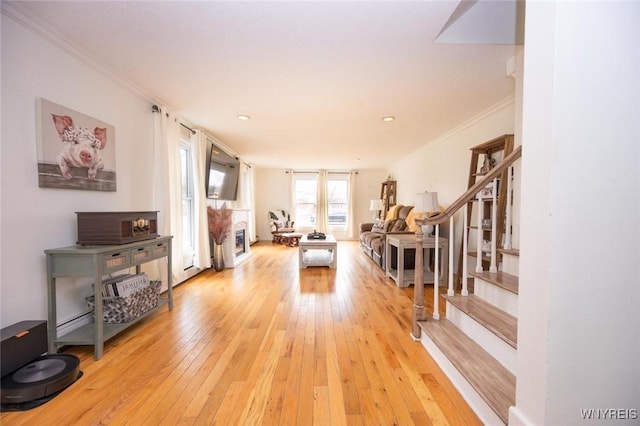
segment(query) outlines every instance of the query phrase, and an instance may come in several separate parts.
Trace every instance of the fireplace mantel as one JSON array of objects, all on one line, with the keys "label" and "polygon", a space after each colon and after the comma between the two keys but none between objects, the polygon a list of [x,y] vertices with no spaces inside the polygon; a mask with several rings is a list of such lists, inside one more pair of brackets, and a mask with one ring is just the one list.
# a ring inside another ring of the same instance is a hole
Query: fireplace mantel
[{"label": "fireplace mantel", "polygon": [[223,245],[225,268],[233,268],[245,261],[251,256],[250,249],[250,245],[248,228],[250,219],[250,209],[233,209],[232,218],[233,223],[231,233]]}]

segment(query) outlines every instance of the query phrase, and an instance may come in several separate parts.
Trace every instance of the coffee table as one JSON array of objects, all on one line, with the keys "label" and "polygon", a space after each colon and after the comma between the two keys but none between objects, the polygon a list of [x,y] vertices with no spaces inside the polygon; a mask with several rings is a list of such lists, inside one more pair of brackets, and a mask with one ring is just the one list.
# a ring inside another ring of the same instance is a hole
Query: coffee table
[{"label": "coffee table", "polygon": [[337,267],[337,242],[334,236],[327,234],[326,239],[322,240],[308,239],[307,235],[303,235],[298,244],[299,256],[299,266],[301,270],[310,266],[327,266],[334,269]]}]

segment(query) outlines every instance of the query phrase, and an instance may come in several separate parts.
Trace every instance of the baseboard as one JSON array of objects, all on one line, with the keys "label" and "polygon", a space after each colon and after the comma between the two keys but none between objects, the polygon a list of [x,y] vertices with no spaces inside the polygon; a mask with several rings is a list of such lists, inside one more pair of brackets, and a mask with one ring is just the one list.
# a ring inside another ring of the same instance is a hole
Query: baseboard
[{"label": "baseboard", "polygon": [[529,420],[520,409],[516,406],[511,406],[509,409],[509,426],[530,426],[536,424]]},{"label": "baseboard", "polygon": [[88,311],[81,313],[70,319],[65,321],[57,326],[57,330],[58,336],[62,336],[83,326],[92,322],[93,322],[93,311]]}]

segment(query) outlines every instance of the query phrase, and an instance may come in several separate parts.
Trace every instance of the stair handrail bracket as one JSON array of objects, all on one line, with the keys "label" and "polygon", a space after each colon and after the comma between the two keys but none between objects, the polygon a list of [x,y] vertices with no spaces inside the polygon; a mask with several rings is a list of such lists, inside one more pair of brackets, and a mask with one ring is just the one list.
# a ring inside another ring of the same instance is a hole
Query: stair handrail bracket
[{"label": "stair handrail bracket", "polygon": [[[494,189],[492,198],[494,217],[496,200],[495,181],[499,176],[513,165],[522,156],[522,145],[517,147],[484,175],[445,210],[435,215],[422,218],[416,218],[415,222],[418,227],[416,234],[415,268],[414,297],[411,335],[414,340],[420,340],[421,334],[419,322],[427,320],[427,315],[424,300],[424,290],[423,251],[419,249],[423,244],[422,225],[435,225],[436,268],[438,265],[437,253],[439,245],[440,225],[449,219],[449,233],[450,239],[454,234],[453,224],[454,226],[453,216],[462,208],[467,208],[469,202],[473,201],[477,196],[489,183],[494,182]],[[434,281],[434,306],[433,319],[439,319],[438,305],[439,295],[439,288],[438,271],[436,270]],[[450,256],[449,265],[442,265],[449,268],[449,286],[448,295],[452,296],[453,288],[453,256]],[[462,295],[467,296],[466,279],[463,279]],[[492,240],[496,239],[495,220],[493,225]],[[495,256],[495,242],[492,242],[492,256]],[[481,265],[482,252],[478,252],[479,265]],[[450,251],[454,246],[450,241]],[[467,226],[465,212],[465,231]],[[492,269],[496,265],[492,263]],[[464,245],[466,251],[466,241]]]}]

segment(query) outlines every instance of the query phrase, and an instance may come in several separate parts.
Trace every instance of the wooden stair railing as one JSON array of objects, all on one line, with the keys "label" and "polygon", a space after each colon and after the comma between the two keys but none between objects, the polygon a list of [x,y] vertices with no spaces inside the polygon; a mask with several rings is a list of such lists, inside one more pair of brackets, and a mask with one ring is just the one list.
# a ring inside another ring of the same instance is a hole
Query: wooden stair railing
[{"label": "wooden stair railing", "polygon": [[[454,216],[461,208],[465,208],[464,219],[464,225],[463,249],[466,256],[467,249],[467,214],[468,203],[491,182],[495,180],[499,175],[512,166],[514,162],[522,156],[522,147],[518,146],[499,163],[465,192],[453,203],[442,212],[434,216],[415,220],[417,225],[431,224],[435,226],[435,247],[439,247],[439,225],[449,220],[450,225],[449,234],[453,235],[454,226],[453,222]],[[421,332],[418,322],[428,319],[424,303],[423,250],[416,250],[415,266],[414,297],[412,321],[412,337],[416,340],[420,340]],[[438,320],[439,282],[439,251],[436,248],[434,262],[434,307],[433,318]],[[453,245],[450,241],[449,252],[448,294],[453,296]],[[463,277],[462,296],[468,295],[465,278],[467,274],[466,262],[463,258],[464,266],[462,275]],[[420,225],[416,234],[416,247],[422,247],[423,237]],[[494,227],[492,234],[495,241],[496,229],[495,219],[492,226]],[[495,242],[492,248],[493,254],[495,259]],[[481,260],[479,255],[480,265]]]}]

